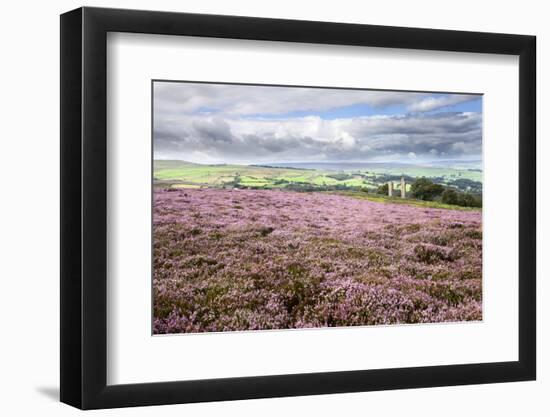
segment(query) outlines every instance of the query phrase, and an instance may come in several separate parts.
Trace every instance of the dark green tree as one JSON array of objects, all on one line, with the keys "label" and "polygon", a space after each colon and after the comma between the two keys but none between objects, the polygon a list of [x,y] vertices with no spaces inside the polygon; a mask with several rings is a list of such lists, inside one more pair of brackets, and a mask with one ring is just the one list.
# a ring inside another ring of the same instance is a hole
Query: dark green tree
[{"label": "dark green tree", "polygon": [[445,204],[457,205],[458,203],[458,193],[454,190],[450,189],[446,189],[442,194],[441,201]]},{"label": "dark green tree", "polygon": [[478,197],[473,195],[469,193],[462,193],[458,195],[458,199],[457,204],[461,206],[468,207],[481,207],[482,205],[481,197]]},{"label": "dark green tree", "polygon": [[383,194],[388,195],[388,183],[386,183],[384,184],[379,186],[377,190],[377,194]]},{"label": "dark green tree", "polygon": [[411,186],[411,195],[416,198],[427,201],[432,201],[436,197],[442,194],[445,188],[442,185],[433,183],[432,181],[424,177],[416,179],[414,183]]}]

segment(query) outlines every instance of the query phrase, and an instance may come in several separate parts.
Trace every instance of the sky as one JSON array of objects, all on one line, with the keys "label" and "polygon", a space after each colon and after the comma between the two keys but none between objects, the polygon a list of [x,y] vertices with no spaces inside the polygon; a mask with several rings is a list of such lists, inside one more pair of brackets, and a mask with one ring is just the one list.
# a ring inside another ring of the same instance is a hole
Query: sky
[{"label": "sky", "polygon": [[250,164],[294,162],[388,162],[419,163],[455,160],[481,160],[482,134],[482,95],[464,94],[422,93],[395,91],[337,89],[154,81],[153,90],[153,135],[155,159],[175,159],[198,163],[227,163]]}]

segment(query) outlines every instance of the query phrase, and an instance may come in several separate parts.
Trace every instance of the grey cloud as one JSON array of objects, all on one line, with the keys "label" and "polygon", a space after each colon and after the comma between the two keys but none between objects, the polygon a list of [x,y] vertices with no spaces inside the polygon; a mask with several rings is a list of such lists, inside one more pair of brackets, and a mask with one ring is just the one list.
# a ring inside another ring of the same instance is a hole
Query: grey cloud
[{"label": "grey cloud", "polygon": [[233,141],[233,140],[229,124],[222,119],[218,118],[212,119],[198,119],[194,120],[192,125],[194,132],[198,138],[215,142],[224,142],[228,143]]},{"label": "grey cloud", "polygon": [[432,159],[436,155],[443,155],[447,158],[458,158],[464,156],[479,157],[481,150],[481,118],[480,114],[445,113],[433,115],[410,115],[403,117],[367,117],[326,121],[316,118],[307,118],[270,121],[256,121],[237,119],[222,119],[210,116],[192,116],[176,121],[159,122],[154,131],[155,151],[156,156],[193,160],[206,155],[215,161],[238,162],[304,161],[335,160],[371,160],[387,158],[388,156],[408,158],[411,152],[418,158]]},{"label": "grey cloud", "polygon": [[166,114],[174,114],[191,113],[199,111],[210,112],[222,112],[226,114],[241,115],[265,113],[272,114],[282,114],[297,111],[319,111],[358,104],[367,104],[375,108],[382,108],[394,105],[411,105],[426,98],[429,94],[419,93],[364,90],[308,88],[211,84],[161,82],[156,82],[154,88],[155,112]]},{"label": "grey cloud", "polygon": [[[362,160],[405,159],[413,157],[432,160],[436,157],[459,158],[463,156],[479,158],[481,151],[481,115],[477,113],[428,113],[432,110],[472,99],[478,96],[444,95],[437,97],[421,93],[303,88],[268,87],[186,83],[155,83],[154,98],[154,157],[187,160],[198,162],[230,162],[253,163],[281,161]],[[367,116],[329,120],[324,120],[316,116],[300,117],[256,118],[247,116],[262,113],[275,115],[307,110],[318,111],[351,105],[363,102],[374,108],[396,105],[417,110],[413,113],[396,116]]]}]

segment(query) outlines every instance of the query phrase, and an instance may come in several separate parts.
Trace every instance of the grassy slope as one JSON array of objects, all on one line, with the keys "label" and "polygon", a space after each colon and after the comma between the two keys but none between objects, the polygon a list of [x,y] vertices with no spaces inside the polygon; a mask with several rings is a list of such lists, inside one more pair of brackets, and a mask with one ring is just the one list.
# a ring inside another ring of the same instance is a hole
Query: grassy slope
[{"label": "grassy slope", "polygon": [[468,211],[481,211],[481,208],[467,207],[446,204],[435,201],[425,201],[414,199],[403,199],[399,197],[393,197],[377,194],[369,194],[357,191],[342,191],[335,194],[343,195],[354,198],[377,202],[396,204],[403,204],[420,207],[444,209]]}]

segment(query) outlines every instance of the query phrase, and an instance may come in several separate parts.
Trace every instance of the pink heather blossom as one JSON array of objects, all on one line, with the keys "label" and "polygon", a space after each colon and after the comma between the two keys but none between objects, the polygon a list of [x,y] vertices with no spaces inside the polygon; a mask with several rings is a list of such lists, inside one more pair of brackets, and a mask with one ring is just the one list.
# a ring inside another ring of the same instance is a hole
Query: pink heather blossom
[{"label": "pink heather blossom", "polygon": [[182,189],[170,192],[158,189],[154,194],[154,275],[154,333],[170,333],[414,323],[448,322],[482,320],[482,251],[481,212],[435,209],[398,204],[381,203],[324,193],[302,193],[272,190]]}]

